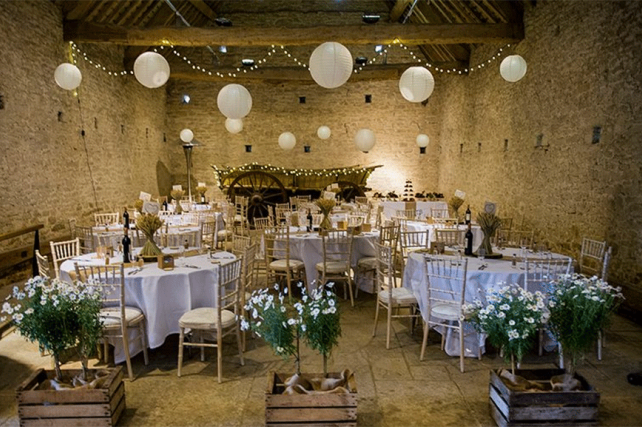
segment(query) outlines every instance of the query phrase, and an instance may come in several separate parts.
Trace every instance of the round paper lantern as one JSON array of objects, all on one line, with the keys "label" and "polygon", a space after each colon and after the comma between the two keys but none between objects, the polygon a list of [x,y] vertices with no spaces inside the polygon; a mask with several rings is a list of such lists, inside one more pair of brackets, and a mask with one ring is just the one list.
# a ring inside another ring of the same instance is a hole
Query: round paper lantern
[{"label": "round paper lantern", "polygon": [[190,143],[193,139],[194,135],[193,132],[189,129],[183,129],[180,133],[180,138],[183,142],[188,143]]},{"label": "round paper lantern", "polygon": [[331,129],[327,126],[320,126],[317,131],[317,135],[320,139],[324,140],[328,139],[331,135]]},{"label": "round paper lantern", "polygon": [[233,134],[237,134],[243,130],[243,121],[240,119],[233,119],[227,118],[225,121],[225,127],[228,131],[229,132]]},{"label": "round paper lantern", "polygon": [[349,50],[340,43],[332,42],[327,42],[318,46],[313,52],[310,58],[309,67],[312,77],[316,83],[325,88],[331,89],[339,87],[347,81],[352,73],[353,69],[353,60]]},{"label": "round paper lantern", "polygon": [[516,82],[522,79],[526,73],[527,69],[527,65],[525,60],[521,56],[517,55],[510,55],[505,58],[501,63],[500,68],[500,74],[506,81],[511,82]]},{"label": "round paper lantern", "polygon": [[419,134],[416,139],[416,142],[418,146],[423,148],[428,146],[429,144],[429,137],[425,134]]},{"label": "round paper lantern", "polygon": [[250,111],[252,106],[252,98],[248,90],[244,86],[237,84],[228,84],[219,91],[217,98],[217,104],[220,111],[224,116],[230,119],[241,119],[247,115]]},{"label": "round paper lantern", "polygon": [[399,88],[402,95],[407,101],[418,103],[424,101],[432,94],[434,87],[434,79],[429,70],[424,67],[409,67],[402,75],[399,82]]},{"label": "round paper lantern", "polygon": [[145,87],[153,89],[163,86],[168,80],[170,73],[170,68],[166,59],[160,54],[153,52],[143,52],[135,61],[133,69],[136,79]]},{"label": "round paper lantern", "polygon": [[280,135],[278,139],[278,143],[281,148],[285,150],[289,150],[293,149],[296,144],[296,137],[290,132],[285,132]]},{"label": "round paper lantern", "polygon": [[363,152],[367,152],[371,150],[374,146],[376,141],[375,135],[373,131],[369,129],[360,129],[357,133],[355,137],[355,144],[358,149]]},{"label": "round paper lantern", "polygon": [[54,78],[57,84],[62,88],[67,90],[71,90],[75,89],[80,85],[82,78],[81,73],[77,66],[69,63],[64,63],[59,65],[56,69],[54,73]]}]

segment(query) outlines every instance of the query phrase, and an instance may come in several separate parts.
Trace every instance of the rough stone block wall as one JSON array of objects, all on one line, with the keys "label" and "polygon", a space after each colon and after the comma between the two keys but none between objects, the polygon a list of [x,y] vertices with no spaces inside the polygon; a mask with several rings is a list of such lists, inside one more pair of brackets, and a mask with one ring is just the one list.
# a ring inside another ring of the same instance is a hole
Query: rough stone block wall
[{"label": "rough stone block wall", "polygon": [[[57,86],[54,80],[54,70],[61,62],[68,62],[69,45],[62,40],[62,16],[59,6],[49,1],[0,1],[0,34],[4,44],[3,59],[0,63],[0,94],[3,104],[0,114],[0,177],[0,192],[4,198],[0,233],[14,231],[26,226],[42,223],[46,226],[41,232],[41,242],[58,239],[69,234],[68,219],[75,216],[81,223],[93,221],[93,212],[119,209],[135,200],[140,190],[159,194],[159,180],[170,181],[166,143],[163,139],[165,131],[166,89],[149,90],[140,85],[133,76],[113,77],[82,60],[78,64],[84,77],[76,95]],[[80,46],[90,58],[101,63],[108,70],[119,71],[123,69],[123,50],[117,47]],[[27,243],[23,238],[0,242],[0,252]]]},{"label": "rough stone block wall", "polygon": [[[507,51],[522,55],[529,65],[525,78],[517,83],[507,83],[499,75],[499,61],[482,71],[446,80],[443,114],[440,118],[440,188],[447,194],[458,188],[467,192],[467,200],[478,210],[486,200],[498,202],[501,216],[513,217],[514,225],[537,229],[538,241],[549,244],[553,249],[578,256],[582,237],[606,241],[615,251],[610,270],[610,281],[624,286],[629,305],[642,309],[642,196],[640,192],[642,176],[642,145],[641,136],[642,99],[640,95],[642,76],[639,53],[642,43],[642,2],[589,2],[566,1],[562,2],[539,2],[525,13],[525,40]],[[471,65],[488,59],[500,46],[491,46],[473,51]],[[601,126],[601,140],[593,144],[593,129]],[[536,148],[537,138],[541,135],[542,148]]]},{"label": "rough stone block wall", "polygon": [[[416,142],[417,133],[426,133],[437,140],[439,103],[430,101],[427,106],[407,102],[401,97],[397,80],[347,83],[340,88],[329,90],[314,84],[287,83],[275,85],[269,84],[244,84],[252,95],[253,103],[251,112],[244,120],[244,130],[238,134],[230,134],[224,127],[225,118],[219,111],[216,103],[218,91],[227,83],[215,83],[172,81],[168,101],[168,131],[174,147],[171,170],[178,174],[182,173],[181,182],[185,186],[186,164],[179,138],[180,129],[190,128],[201,145],[193,150],[193,181],[205,181],[211,187],[215,182],[211,166],[238,166],[253,162],[291,168],[326,168],[356,165],[384,165],[372,174],[367,185],[377,191],[395,191],[401,196],[406,179],[412,179],[416,191],[436,191],[438,184],[438,147],[434,144],[429,145],[426,154],[420,154]],[[360,152],[354,145],[354,137],[359,128],[368,128],[374,131],[377,143],[368,154]],[[278,136],[287,130],[297,137],[297,145],[290,151],[284,151],[278,145]],[[332,134],[328,141],[317,138],[317,128],[322,125],[330,127]],[[190,94],[190,104],[181,104],[182,94]],[[442,94],[438,84],[432,97],[438,98]],[[252,145],[252,153],[245,152],[245,145]],[[372,96],[371,104],[364,101],[367,94]],[[304,145],[309,145],[311,153],[304,153]],[[300,103],[300,97],[305,97],[305,103]]]}]

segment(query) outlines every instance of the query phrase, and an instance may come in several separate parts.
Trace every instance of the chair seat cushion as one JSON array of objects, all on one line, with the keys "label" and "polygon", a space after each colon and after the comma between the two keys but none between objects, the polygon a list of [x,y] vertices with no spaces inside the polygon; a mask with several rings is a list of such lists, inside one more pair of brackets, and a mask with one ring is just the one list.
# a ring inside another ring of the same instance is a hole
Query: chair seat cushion
[{"label": "chair seat cushion", "polygon": [[[100,317],[103,322],[105,329],[114,328],[120,328],[120,307],[103,307],[100,312]],[[140,309],[133,307],[125,306],[125,319],[127,324],[134,324],[144,319],[144,315]]]},{"label": "chair seat cushion", "polygon": [[[417,304],[417,300],[412,292],[406,288],[400,287],[402,288],[392,288],[392,304],[405,305]],[[389,298],[389,294],[388,289],[384,290],[383,289],[379,291],[379,299],[386,304],[390,304]]]},{"label": "chair seat cushion", "polygon": [[360,259],[359,259],[357,263],[358,268],[364,270],[375,270],[376,268],[376,258],[374,257],[365,257]]},{"label": "chair seat cushion", "polygon": [[431,307],[431,315],[440,319],[458,321],[461,314],[458,303],[452,302],[454,303],[437,303]]},{"label": "chair seat cushion", "polygon": [[[203,307],[201,308],[193,309],[182,315],[179,321],[179,327],[186,328],[203,330],[212,329],[216,329],[218,321],[217,316],[217,309],[210,307]],[[222,328],[227,328],[235,324],[236,320],[236,316],[232,311],[226,310],[222,310],[221,315]]]},{"label": "chair seat cushion", "polygon": [[[335,261],[331,262],[326,262],[325,267],[326,273],[333,274],[337,274],[349,271],[349,266],[348,262],[344,261]],[[320,262],[315,265],[317,271],[323,271],[324,267],[324,263]]]},{"label": "chair seat cushion", "polygon": [[271,262],[269,266],[270,269],[275,270],[285,271],[289,269],[289,270],[298,270],[305,267],[303,261],[291,259],[289,261],[289,268],[286,259],[276,260]]}]

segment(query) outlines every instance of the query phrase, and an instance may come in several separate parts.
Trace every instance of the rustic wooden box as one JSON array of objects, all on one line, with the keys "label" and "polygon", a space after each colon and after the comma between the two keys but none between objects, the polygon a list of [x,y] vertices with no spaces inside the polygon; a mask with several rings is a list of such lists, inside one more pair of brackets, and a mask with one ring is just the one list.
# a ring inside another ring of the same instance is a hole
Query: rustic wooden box
[{"label": "rustic wooden box", "polygon": [[[490,400],[490,412],[498,426],[557,426],[597,426],[600,395],[582,376],[576,374],[576,378],[582,383],[582,390],[566,392],[556,391],[522,392],[509,389],[494,370],[490,374],[489,396]],[[515,373],[529,380],[550,384],[549,379],[555,375],[561,375],[565,371],[558,369],[540,369],[536,370],[516,370]]]},{"label": "rustic wooden box", "polygon": [[[98,389],[58,390],[37,390],[38,385],[47,379],[52,379],[55,375],[54,371],[38,369],[16,389],[20,426],[38,427],[42,426],[57,427],[111,426],[115,426],[125,407],[125,390],[122,367],[112,368],[103,388]],[[82,370],[64,370],[72,376],[78,375]]]},{"label": "rustic wooden box", "polygon": [[[357,404],[358,398],[356,382],[353,376],[346,387],[354,392],[348,393],[309,395],[281,395],[285,388],[282,383],[291,375],[269,372],[268,377],[268,386],[266,392],[266,426],[304,425],[309,426],[322,425],[357,426]],[[322,377],[322,374],[301,374],[306,379]],[[330,378],[340,378],[340,373],[329,373]]]}]

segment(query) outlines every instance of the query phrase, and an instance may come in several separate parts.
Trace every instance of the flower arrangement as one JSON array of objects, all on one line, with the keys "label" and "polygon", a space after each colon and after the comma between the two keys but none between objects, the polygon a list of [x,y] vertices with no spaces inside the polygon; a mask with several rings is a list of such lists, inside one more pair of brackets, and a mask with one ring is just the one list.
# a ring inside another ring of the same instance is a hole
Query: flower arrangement
[{"label": "flower arrangement", "polygon": [[241,319],[241,330],[253,330],[258,336],[263,337],[277,355],[287,358],[291,356],[295,356],[295,366],[296,374],[300,376],[300,341],[304,340],[309,347],[320,352],[323,357],[323,363],[324,375],[327,376],[327,359],[341,334],[340,319],[336,295],[330,290],[332,283],[315,289],[310,295],[306,294],[304,285],[298,283],[302,293],[302,299],[291,304],[286,296],[288,290],[285,286],[282,293],[278,284],[273,287],[278,293],[275,297],[267,288],[255,291],[244,307],[249,317]]},{"label": "flower arrangement", "polygon": [[504,356],[507,360],[511,359],[511,367],[514,374],[515,358],[519,362],[533,344],[533,337],[537,335],[537,331],[546,320],[548,316],[544,301],[544,295],[540,292],[531,293],[516,285],[507,285],[498,290],[488,289],[486,297],[486,305],[479,300],[464,307],[465,312],[476,330],[486,334],[491,344],[503,350]]},{"label": "flower arrangement", "polygon": [[458,212],[459,208],[461,207],[464,201],[463,199],[457,196],[453,196],[449,201],[450,206],[453,210],[455,214],[455,216],[457,219],[459,215]]},{"label": "flower arrangement", "polygon": [[138,199],[134,202],[134,206],[136,210],[140,213],[142,213],[142,210],[144,205],[144,201],[140,199]]},{"label": "flower arrangement", "polygon": [[[87,368],[88,358],[93,355],[102,332],[102,322],[100,318],[100,311],[102,307],[102,295],[90,284],[76,282],[72,284],[55,279],[49,279],[38,276],[29,280],[22,290],[16,285],[3,304],[1,313],[9,316],[21,335],[32,342],[38,342],[41,349],[51,352],[53,356],[56,379],[62,382],[61,357],[63,352],[75,346],[81,359],[83,380],[87,379]],[[5,320],[7,316],[3,316],[1,320]]]},{"label": "flower arrangement", "polygon": [[501,225],[501,219],[494,214],[480,211],[477,216],[477,221],[484,235],[482,242],[478,248],[478,249],[484,249],[487,256],[488,255],[492,254],[492,250],[491,239],[494,235],[496,231]]},{"label": "flower arrangement", "polygon": [[590,350],[597,338],[600,331],[608,325],[611,315],[617,308],[624,298],[619,287],[617,288],[611,286],[596,277],[587,277],[576,274],[572,275],[565,275],[556,281],[551,283],[548,291],[549,295],[548,308],[550,315],[548,326],[554,336],[561,345],[565,360],[567,373],[571,375],[575,373],[576,368],[583,358],[586,352]]},{"label": "flower arrangement", "polygon": [[328,230],[332,228],[332,225],[329,216],[333,208],[335,207],[336,203],[334,199],[318,199],[314,202],[319,208],[322,214],[323,214],[323,218],[319,226],[320,230]]},{"label": "flower arrangement", "polygon": [[181,200],[185,193],[184,190],[174,189],[173,188],[170,193],[172,197],[176,202],[176,206],[175,213],[182,213],[182,207],[180,203]]},{"label": "flower arrangement", "polygon": [[153,257],[161,254],[162,252],[156,244],[154,240],[154,235],[158,229],[162,228],[163,222],[157,215],[151,214],[141,214],[136,223],[136,227],[144,233],[146,238],[146,241],[139,254],[144,257]]}]

